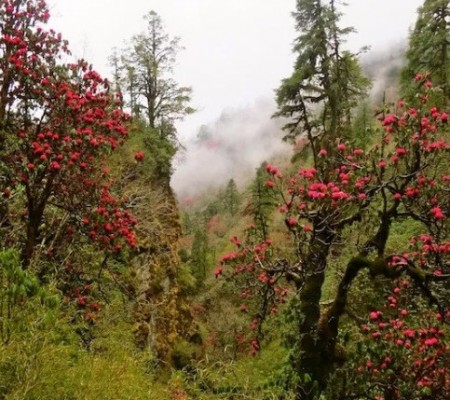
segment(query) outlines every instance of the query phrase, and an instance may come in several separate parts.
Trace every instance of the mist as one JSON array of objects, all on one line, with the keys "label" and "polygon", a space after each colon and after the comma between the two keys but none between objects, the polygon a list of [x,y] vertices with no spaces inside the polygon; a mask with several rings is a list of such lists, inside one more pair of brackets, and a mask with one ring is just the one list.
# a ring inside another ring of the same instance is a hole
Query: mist
[{"label": "mist", "polygon": [[283,134],[281,127],[285,123],[281,120],[271,118],[276,108],[274,101],[269,99],[258,99],[255,103],[246,107],[224,110],[219,118],[215,121],[202,126],[198,131],[197,136],[183,143],[184,149],[179,152],[175,161],[175,170],[172,180],[172,185],[177,194],[181,199],[224,186],[232,177],[240,187],[244,184],[253,176],[255,170],[262,162],[280,154],[289,154],[291,146],[282,141]]},{"label": "mist", "polygon": [[369,94],[371,102],[378,105],[383,101],[383,97],[387,101],[394,101],[398,95],[398,84],[400,76],[400,71],[404,64],[405,60],[406,43],[398,43],[383,50],[374,52],[370,52],[362,55],[360,62],[365,75],[369,77],[372,81],[372,86]]}]

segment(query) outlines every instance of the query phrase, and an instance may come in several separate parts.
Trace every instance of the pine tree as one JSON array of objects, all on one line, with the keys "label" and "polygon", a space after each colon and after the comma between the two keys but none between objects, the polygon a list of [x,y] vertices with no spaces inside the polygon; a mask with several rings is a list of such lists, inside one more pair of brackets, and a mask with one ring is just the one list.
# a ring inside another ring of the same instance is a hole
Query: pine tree
[{"label": "pine tree", "polygon": [[230,179],[225,189],[224,198],[224,205],[225,211],[231,214],[231,215],[235,215],[238,211],[240,203],[240,195],[235,182],[233,179]]},{"label": "pine tree", "polygon": [[421,73],[430,73],[431,80],[433,84],[442,90],[443,96],[447,100],[450,96],[450,63],[449,59],[450,55],[450,0],[425,0],[423,5],[418,10],[418,15],[415,26],[410,35],[409,40],[409,45],[406,55],[406,64],[403,69],[401,75],[401,91],[403,96],[407,99],[413,98],[417,88],[411,83],[416,74]]},{"label": "pine tree", "polygon": [[255,229],[257,237],[262,243],[267,240],[269,236],[269,229],[270,215],[273,209],[274,204],[271,189],[265,186],[265,174],[264,170],[267,163],[263,163],[256,171],[256,176],[251,189],[251,195],[249,203],[246,208],[245,213],[252,216],[253,221],[255,225]]},{"label": "pine tree", "polygon": [[[110,58],[115,70],[116,78],[124,88],[129,107],[134,115],[143,117],[151,128],[157,129],[162,137],[174,139],[176,132],[174,122],[195,111],[189,105],[191,98],[192,88],[181,86],[173,79],[172,75],[178,52],[182,49],[180,45],[180,37],[171,38],[165,31],[161,18],[156,12],[150,11],[145,17],[147,24],[147,30],[133,37],[128,48],[122,52],[120,59],[120,66],[117,66],[117,55]],[[120,72],[120,78],[116,75]]]},{"label": "pine tree", "polygon": [[364,101],[356,110],[352,125],[352,143],[354,146],[365,150],[372,140],[375,132],[373,121],[373,113],[369,105],[369,101]]},{"label": "pine tree", "polygon": [[283,80],[281,85],[277,92],[278,111],[275,115],[293,119],[284,127],[288,132],[284,139],[294,140],[298,135],[307,135],[311,142],[317,136],[326,134],[327,140],[350,133],[351,121],[351,110],[357,104],[357,100],[366,93],[369,83],[363,76],[355,54],[342,50],[342,45],[347,35],[354,30],[350,28],[340,28],[338,24],[341,15],[336,9],[334,0],[325,2],[320,0],[297,0],[297,10],[293,14],[296,21],[296,28],[299,34],[295,42],[294,51],[297,55],[293,74],[288,78]]}]

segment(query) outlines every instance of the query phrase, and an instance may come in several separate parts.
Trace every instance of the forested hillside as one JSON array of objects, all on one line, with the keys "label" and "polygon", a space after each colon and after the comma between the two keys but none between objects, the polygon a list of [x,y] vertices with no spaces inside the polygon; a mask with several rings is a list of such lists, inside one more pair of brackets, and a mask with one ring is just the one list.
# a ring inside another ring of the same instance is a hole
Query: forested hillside
[{"label": "forested hillside", "polygon": [[[450,78],[450,1],[424,0],[405,48],[388,63],[362,58],[345,47],[351,30],[340,22],[346,7],[334,0],[297,0],[293,16],[297,34],[293,39],[294,67],[275,92],[276,109],[270,117],[267,103],[256,103],[249,116],[242,110],[235,113],[243,125],[230,123],[234,115],[225,113],[216,125],[206,123],[186,150],[180,142],[176,123],[192,114],[192,88],[180,85],[173,77],[182,40],[168,33],[161,18],[154,10],[145,15],[145,30],[111,52],[111,77],[102,78],[88,60],[75,60],[63,36],[48,27],[50,13],[45,0],[0,0],[0,400],[75,399],[143,399],[160,400],[267,399],[323,400],[342,399],[450,399],[450,258],[449,92]],[[205,163],[188,165],[187,173],[177,178],[178,196],[171,186],[176,154],[192,151]],[[204,180],[192,176],[199,167],[210,170],[210,177]]]}]

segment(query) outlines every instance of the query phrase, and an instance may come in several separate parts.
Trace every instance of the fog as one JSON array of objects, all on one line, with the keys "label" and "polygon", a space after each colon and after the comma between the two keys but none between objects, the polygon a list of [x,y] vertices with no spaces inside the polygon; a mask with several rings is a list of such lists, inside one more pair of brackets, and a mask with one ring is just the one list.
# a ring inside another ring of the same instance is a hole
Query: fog
[{"label": "fog", "polygon": [[278,119],[272,119],[271,116],[276,108],[273,100],[267,99],[258,99],[254,104],[242,108],[225,110],[217,121],[205,125],[200,128],[196,137],[184,143],[184,149],[178,154],[175,164],[175,171],[172,181],[172,185],[180,198],[197,195],[200,191],[205,191],[225,185],[231,178],[235,179],[238,185],[244,184],[262,162],[280,154],[289,154],[290,146],[282,141],[283,134],[281,128],[283,122]]},{"label": "fog", "polygon": [[370,92],[371,102],[376,104],[382,102],[384,97],[386,101],[394,101],[397,96],[397,88],[401,69],[404,63],[404,54],[406,47],[406,42],[401,42],[380,51],[365,53],[361,58],[361,64],[365,74],[372,80],[372,86]]}]

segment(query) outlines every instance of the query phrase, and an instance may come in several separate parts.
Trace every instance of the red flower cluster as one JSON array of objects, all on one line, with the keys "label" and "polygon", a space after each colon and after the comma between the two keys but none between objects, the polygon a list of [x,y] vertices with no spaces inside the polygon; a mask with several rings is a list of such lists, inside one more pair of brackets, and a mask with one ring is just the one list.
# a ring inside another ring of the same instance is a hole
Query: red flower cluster
[{"label": "red flower cluster", "polygon": [[[402,295],[404,289],[397,286],[388,297],[388,303],[385,308],[385,313],[379,310],[373,311],[369,314],[369,323],[361,328],[367,339],[366,357],[371,356],[364,364],[357,367],[356,371],[359,377],[369,385],[371,394],[390,393],[392,398],[399,399],[407,395],[413,396],[423,393],[423,388],[428,388],[426,392],[442,399],[450,393],[449,346],[446,342],[444,327],[439,325],[442,315],[435,316],[428,314],[425,319],[418,317],[413,310],[408,309],[407,297]],[[408,287],[409,283],[403,279],[399,286]]]},{"label": "red flower cluster", "polygon": [[134,157],[136,161],[143,161],[144,157],[144,153],[140,151],[136,152]]},{"label": "red flower cluster", "polygon": [[101,189],[101,196],[99,201],[100,205],[94,209],[90,217],[86,217],[82,219],[84,230],[87,232],[90,239],[98,242],[106,249],[117,252],[121,250],[124,244],[132,248],[136,247],[137,243],[134,230],[134,226],[137,224],[137,220],[133,217],[129,211],[124,210],[121,206],[121,201],[112,196],[107,185]]},{"label": "red flower cluster", "polygon": [[[272,270],[266,266],[270,265],[273,250],[270,238],[263,242],[255,242],[255,227],[251,226],[247,229],[245,239],[241,240],[235,236],[231,237],[231,241],[235,247],[235,250],[222,256],[220,260],[220,265],[213,271],[216,278],[221,275],[231,276],[236,280],[244,282],[253,282],[251,287],[246,287],[241,293],[241,301],[240,310],[252,317],[254,317],[249,327],[251,331],[257,331],[265,318],[261,318],[261,309],[258,302],[262,297],[266,298],[263,308],[268,315],[277,313],[279,305],[285,303],[289,292],[280,282],[281,271]],[[247,342],[250,346],[250,353],[254,355],[259,351],[260,347],[258,339],[252,339]],[[297,225],[297,221],[290,221],[291,226]],[[242,338],[246,341],[244,333],[242,333]]]}]

